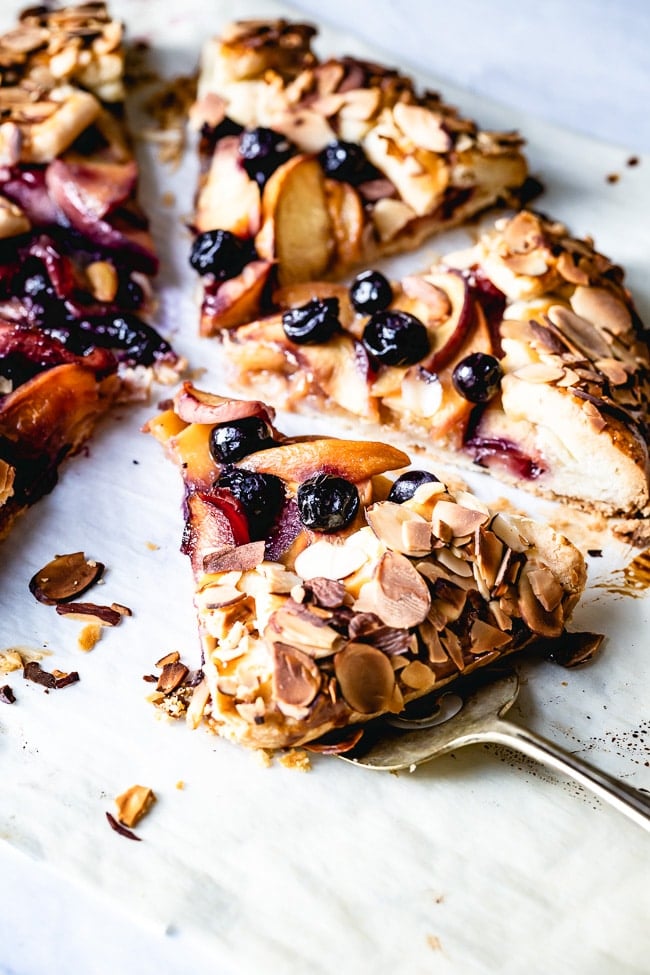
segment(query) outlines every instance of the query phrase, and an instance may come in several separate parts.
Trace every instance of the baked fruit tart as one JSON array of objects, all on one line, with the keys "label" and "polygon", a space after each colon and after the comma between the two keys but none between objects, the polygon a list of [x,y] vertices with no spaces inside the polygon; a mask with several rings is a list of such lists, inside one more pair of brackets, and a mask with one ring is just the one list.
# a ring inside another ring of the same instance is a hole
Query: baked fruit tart
[{"label": "baked fruit tart", "polygon": [[153,309],[151,278],[159,267],[146,217],[136,201],[138,170],[124,122],[124,56],[122,23],[112,19],[102,2],[53,10],[42,6],[26,9],[15,28],[0,37],[0,537],[7,533],[17,514],[53,486],[61,459],[79,448],[115,399],[145,396],[152,379],[177,380],[180,359],[147,320]]},{"label": "baked fruit tart", "polygon": [[273,293],[277,312],[225,333],[225,350],[239,388],[265,396],[273,405],[296,411],[328,411],[364,428],[366,432],[419,448],[436,459],[481,468],[528,491],[567,500],[619,520],[621,530],[641,536],[647,529],[649,477],[647,413],[650,389],[650,357],[646,335],[625,285],[622,270],[594,248],[592,241],[573,238],[563,225],[526,210],[500,220],[466,251],[449,254],[426,272],[392,282],[374,268],[359,273],[349,285],[329,282],[287,285]]},{"label": "baked fruit tart", "polygon": [[413,249],[433,234],[461,223],[482,210],[519,192],[528,174],[518,133],[487,131],[462,116],[433,91],[418,92],[412,80],[395,69],[349,57],[319,59],[312,49],[315,27],[281,20],[235,22],[206,45],[192,118],[200,133],[201,174],[193,223],[195,237],[190,261],[203,280],[201,334],[209,334],[259,316],[272,283],[282,286],[326,277],[334,280],[356,266],[374,262],[378,257]]}]

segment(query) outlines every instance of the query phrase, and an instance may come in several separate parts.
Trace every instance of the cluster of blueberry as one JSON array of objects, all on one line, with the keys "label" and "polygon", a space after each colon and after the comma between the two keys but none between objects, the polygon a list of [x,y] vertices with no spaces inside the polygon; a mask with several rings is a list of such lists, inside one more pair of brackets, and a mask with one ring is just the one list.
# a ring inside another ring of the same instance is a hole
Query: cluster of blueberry
[{"label": "cluster of blueberry", "polygon": [[[277,476],[248,470],[234,465],[250,454],[276,446],[272,429],[266,421],[258,417],[248,417],[214,426],[210,435],[210,452],[222,469],[213,489],[219,492],[226,491],[239,503],[245,515],[251,539],[264,538],[278,515],[285,500],[284,484]],[[299,484],[295,499],[300,518],[304,526],[311,530],[327,533],[338,531],[349,525],[359,510],[360,500],[356,485],[341,477],[324,473],[320,473]],[[408,471],[395,481],[388,496],[388,500],[400,504],[412,497],[420,485],[439,480],[427,471]]]}]

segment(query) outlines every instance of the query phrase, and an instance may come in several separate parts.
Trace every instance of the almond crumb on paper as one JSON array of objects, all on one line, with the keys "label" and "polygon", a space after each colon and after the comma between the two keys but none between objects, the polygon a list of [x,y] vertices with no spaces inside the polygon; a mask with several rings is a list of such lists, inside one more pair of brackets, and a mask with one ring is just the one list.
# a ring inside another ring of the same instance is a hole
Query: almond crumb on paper
[{"label": "almond crumb on paper", "polygon": [[89,652],[94,648],[101,638],[102,634],[102,628],[101,624],[95,623],[89,623],[83,627],[79,634],[77,642],[79,649],[85,652]]},{"label": "almond crumb on paper", "polygon": [[437,951],[442,951],[442,945],[440,940],[437,936],[433,935],[427,935],[427,943],[430,948]]},{"label": "almond crumb on paper", "polygon": [[185,782],[182,780],[178,780],[176,783],[175,787],[176,789],[181,791],[185,789]]},{"label": "almond crumb on paper", "polygon": [[146,545],[147,549],[151,551],[155,551],[159,550],[160,546],[154,542],[148,541],[147,540]]},{"label": "almond crumb on paper", "polygon": [[156,800],[156,796],[150,788],[140,785],[134,785],[114,799],[118,814],[117,817],[119,822],[128,827],[133,827],[146,815]]}]

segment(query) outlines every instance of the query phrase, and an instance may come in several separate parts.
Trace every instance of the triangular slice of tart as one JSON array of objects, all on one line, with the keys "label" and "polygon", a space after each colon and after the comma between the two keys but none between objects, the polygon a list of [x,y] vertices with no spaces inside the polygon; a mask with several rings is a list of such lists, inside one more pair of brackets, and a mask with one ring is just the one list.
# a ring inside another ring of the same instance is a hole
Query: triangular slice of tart
[{"label": "triangular slice of tart", "polygon": [[121,23],[111,18],[103,2],[55,9],[42,6],[26,9],[15,28],[0,37],[0,98],[2,106],[0,133],[0,537],[6,534],[18,513],[54,486],[58,464],[88,438],[95,422],[117,398],[144,397],[153,378],[177,380],[179,360],[168,344],[146,321],[154,306],[150,280],[158,265],[146,219],[136,200],[138,169],[124,124],[124,53]]},{"label": "triangular slice of tart", "polygon": [[350,285],[323,283],[289,286],[274,293],[278,312],[227,333],[225,348],[240,388],[257,390],[277,406],[301,411],[325,408],[366,426],[366,432],[420,447],[435,458],[480,467],[527,490],[568,500],[629,521],[625,529],[642,533],[649,512],[648,403],[650,396],[650,360],[647,339],[623,281],[623,272],[586,240],[574,239],[565,227],[526,210],[500,221],[467,251],[451,254],[427,272],[390,283],[376,270],[363,271]]},{"label": "triangular slice of tart", "polygon": [[[385,443],[282,436],[273,425],[274,413],[262,403],[225,399],[184,385],[167,410],[149,422],[147,428],[163,445],[181,470],[185,488],[183,549],[192,561],[203,662],[203,680],[194,687],[188,713],[194,724],[205,718],[218,734],[252,747],[277,748],[308,742],[334,729],[358,724],[384,713],[401,711],[406,703],[540,640],[560,638],[586,581],[584,560],[572,544],[542,524],[492,511],[467,491],[452,490],[427,471],[403,471],[410,458]],[[161,678],[159,698],[177,689],[187,669],[171,663],[174,672]]]},{"label": "triangular slice of tart", "polygon": [[484,131],[431,91],[418,92],[412,80],[394,69],[346,56],[320,60],[312,50],[313,26],[282,20],[231,23],[206,46],[192,118],[200,133],[201,176],[193,224],[196,234],[190,262],[203,278],[202,334],[209,334],[259,315],[271,280],[283,285],[325,277],[337,278],[354,266],[416,247],[433,234],[458,224],[522,187],[528,172],[518,133]]}]

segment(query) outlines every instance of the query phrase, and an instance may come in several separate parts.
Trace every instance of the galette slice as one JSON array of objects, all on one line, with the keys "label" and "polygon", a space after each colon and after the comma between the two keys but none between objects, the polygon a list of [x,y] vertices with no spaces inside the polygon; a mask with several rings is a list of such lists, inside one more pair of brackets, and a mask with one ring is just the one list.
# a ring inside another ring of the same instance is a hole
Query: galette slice
[{"label": "galette slice", "polygon": [[153,379],[176,382],[181,363],[169,345],[146,320],[154,306],[151,278],[158,265],[146,218],[137,202],[138,169],[124,123],[124,56],[122,24],[110,16],[103,2],[53,9],[42,6],[26,9],[14,29],[0,36],[0,535],[6,534],[18,513],[52,488],[61,459],[79,449],[97,420],[115,400],[145,397]]},{"label": "galette slice", "polygon": [[235,22],[206,45],[192,119],[200,131],[201,174],[195,212],[192,263],[203,279],[202,334],[209,334],[257,316],[264,306],[270,278],[281,286],[326,277],[335,280],[352,267],[416,247],[432,234],[463,222],[476,213],[520,190],[528,171],[518,133],[484,131],[431,91],[418,92],[412,79],[391,68],[345,56],[320,60],[312,50],[313,26],[281,20]]},{"label": "galette slice", "polygon": [[[149,422],[148,431],[161,441],[181,472],[185,488],[183,549],[191,560],[203,660],[203,679],[194,688],[187,712],[194,725],[205,719],[217,734],[255,748],[280,748],[310,741],[334,729],[360,724],[383,713],[398,713],[410,701],[540,640],[560,637],[585,585],[585,563],[573,545],[548,527],[523,518],[495,513],[465,491],[453,491],[426,470],[403,470],[410,460],[402,451],[380,442],[284,437],[273,426],[273,412],[262,403],[225,399],[184,385],[167,410]],[[161,705],[169,704],[163,693],[178,687],[186,669],[175,663],[160,683]]]},{"label": "galette slice", "polygon": [[623,280],[623,271],[595,249],[591,241],[573,238],[563,225],[524,210],[512,218],[500,220],[467,251],[451,254],[427,272],[392,284],[378,271],[361,272],[349,287],[327,283],[300,284],[278,289],[273,297],[280,311],[227,333],[224,346],[239,388],[256,390],[275,405],[297,411],[328,410],[367,426],[365,431],[419,447],[436,459],[478,466],[529,491],[570,501],[628,521],[626,531],[643,533],[649,509],[648,415],[650,360],[647,338]]}]

